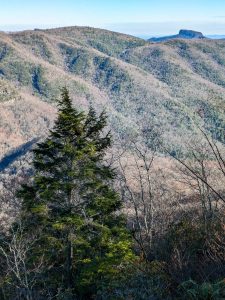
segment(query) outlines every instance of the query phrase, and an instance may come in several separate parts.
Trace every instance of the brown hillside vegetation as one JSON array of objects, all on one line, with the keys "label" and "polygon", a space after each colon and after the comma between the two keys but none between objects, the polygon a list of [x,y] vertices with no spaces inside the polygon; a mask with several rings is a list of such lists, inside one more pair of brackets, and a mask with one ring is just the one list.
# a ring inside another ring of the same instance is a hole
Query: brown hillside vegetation
[{"label": "brown hillside vegetation", "polygon": [[[56,100],[59,96],[61,87],[68,86],[75,107],[86,110],[90,103],[99,111],[105,108],[109,117],[109,127],[113,130],[114,142],[114,152],[120,153],[122,142],[124,148],[138,138],[139,145],[145,146],[148,131],[154,129],[168,152],[173,156],[177,154],[182,156],[183,151],[188,157],[192,152],[189,146],[194,144],[201,148],[199,152],[207,151],[198,128],[199,125],[219,143],[224,141],[225,113],[225,40],[171,40],[157,44],[148,42],[138,38],[114,32],[86,27],[68,27],[48,30],[38,30],[13,33],[0,33],[0,158],[3,159],[2,168],[5,168],[4,158],[11,150],[21,146],[34,139],[44,137],[52,126],[56,112]],[[174,161],[167,157],[154,158],[154,164],[158,168],[152,172],[158,177],[157,182],[164,182],[165,190],[173,188],[181,197],[188,197],[189,186],[183,180],[176,181]],[[152,135],[147,143],[150,150],[154,150],[156,146]],[[129,177],[136,176],[134,172],[129,172]],[[133,186],[138,185],[137,178],[133,182]],[[131,157],[128,149],[126,157]],[[17,170],[22,169],[19,162]],[[162,177],[158,176],[163,169]],[[161,151],[158,144],[157,152]],[[134,164],[131,159],[130,164]],[[116,163],[118,168],[118,159]]]},{"label": "brown hillside vegetation", "polygon": [[68,27],[49,30],[37,30],[6,34],[0,33],[0,82],[1,130],[0,134],[1,142],[1,155],[5,154],[8,150],[27,141],[32,137],[41,136],[50,125],[54,117],[54,99],[58,96],[60,87],[67,85],[70,91],[76,106],[85,108],[92,103],[98,110],[105,106],[109,114],[111,126],[115,134],[120,136],[137,134],[141,124],[151,123],[163,129],[166,142],[176,148],[183,144],[183,136],[193,135],[193,123],[205,125],[205,129],[213,133],[218,140],[223,139],[225,100],[225,40],[174,40],[156,44],[147,42],[134,37],[99,29],[84,27]]}]

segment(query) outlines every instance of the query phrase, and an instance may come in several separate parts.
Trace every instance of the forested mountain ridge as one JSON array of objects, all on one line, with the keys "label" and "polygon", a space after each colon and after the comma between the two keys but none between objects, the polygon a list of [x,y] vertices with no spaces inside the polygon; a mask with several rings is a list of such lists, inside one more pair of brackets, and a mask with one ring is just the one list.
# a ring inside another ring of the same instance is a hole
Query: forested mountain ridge
[{"label": "forested mountain ridge", "polygon": [[0,81],[1,91],[0,95],[1,133],[1,155],[35,137],[40,137],[51,125],[55,115],[55,99],[59,93],[59,87],[67,85],[71,93],[75,105],[85,108],[91,103],[98,110],[105,106],[109,114],[111,126],[114,132],[122,136],[126,133],[132,134],[138,132],[140,125],[149,121],[163,129],[168,143],[178,145],[182,144],[182,136],[194,133],[192,123],[207,123],[206,129],[215,133],[217,139],[223,139],[220,128],[224,129],[225,92],[225,42],[221,40],[186,40],[178,39],[155,44],[130,36],[104,30],[85,27],[66,27],[57,29],[28,31],[13,33],[0,33]]},{"label": "forested mountain ridge", "polygon": [[39,30],[0,34],[0,199],[1,203],[0,220],[0,298],[5,300],[84,299],[104,300],[117,299],[158,300],[225,299],[225,229],[224,225],[225,183],[225,149],[224,145],[225,115],[225,41],[175,39],[156,44],[133,37],[104,30],[85,27],[68,27],[49,30]]}]

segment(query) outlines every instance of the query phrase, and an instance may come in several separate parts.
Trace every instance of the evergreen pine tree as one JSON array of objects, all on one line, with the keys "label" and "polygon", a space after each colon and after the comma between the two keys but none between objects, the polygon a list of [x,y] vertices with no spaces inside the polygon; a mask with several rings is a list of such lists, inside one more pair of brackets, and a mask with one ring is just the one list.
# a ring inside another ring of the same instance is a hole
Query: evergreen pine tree
[{"label": "evergreen pine tree", "polygon": [[111,185],[115,177],[114,171],[104,163],[105,152],[111,144],[111,133],[105,133],[107,119],[104,111],[99,117],[91,106],[87,115],[74,109],[67,90],[63,89],[62,97],[58,104],[58,117],[48,138],[43,142],[38,144],[34,152],[34,164],[35,174],[31,184],[23,186],[19,193],[22,200],[22,216],[23,224],[29,235],[33,232],[39,232],[39,238],[29,263],[34,263],[44,257],[46,268],[44,274],[40,275],[39,289],[47,285],[51,294],[55,296],[59,290],[71,293],[66,299],[74,299],[75,295],[79,299],[89,299],[96,293],[99,286],[107,283],[118,275],[122,266],[132,259],[131,243],[124,218],[119,212],[121,205],[121,200]]}]

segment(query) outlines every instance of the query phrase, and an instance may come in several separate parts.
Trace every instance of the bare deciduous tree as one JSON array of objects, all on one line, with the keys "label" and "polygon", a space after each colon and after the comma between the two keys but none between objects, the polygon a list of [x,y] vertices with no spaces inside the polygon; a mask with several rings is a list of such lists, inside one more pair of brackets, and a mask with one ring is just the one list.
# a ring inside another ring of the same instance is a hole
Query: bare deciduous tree
[{"label": "bare deciduous tree", "polygon": [[120,175],[119,179],[121,192],[125,203],[127,212],[129,215],[129,225],[132,230],[134,238],[140,251],[146,260],[150,259],[154,251],[154,240],[168,223],[171,216],[171,208],[173,211],[173,207],[168,204],[174,200],[167,185],[167,180],[163,171],[158,166],[158,162],[160,159],[158,152],[160,137],[160,133],[153,128],[150,127],[145,129],[143,134],[144,140],[140,140],[140,137],[134,138],[130,143],[123,146],[123,150],[119,156],[118,160],[119,164]]},{"label": "bare deciduous tree", "polygon": [[28,262],[29,254],[37,241],[36,236],[31,237],[27,238],[25,233],[21,225],[14,231],[13,231],[9,241],[4,241],[3,245],[0,248],[0,254],[4,257],[5,261],[6,268],[4,277],[8,279],[7,284],[11,285],[12,291],[15,291],[16,295],[16,299],[18,299],[35,300],[33,288],[37,282],[37,278],[43,270],[44,266],[44,255],[38,262],[32,263],[32,267]]},{"label": "bare deciduous tree", "polygon": [[215,216],[215,212],[222,211],[225,203],[224,189],[225,179],[225,150],[224,145],[220,144],[207,135],[201,128],[202,140],[192,141],[187,146],[188,157],[184,158],[177,156],[172,157],[178,162],[177,171],[178,169],[177,176],[178,180],[188,186],[192,193],[197,193],[201,202],[202,214],[205,222],[207,222],[207,217],[211,218]]}]

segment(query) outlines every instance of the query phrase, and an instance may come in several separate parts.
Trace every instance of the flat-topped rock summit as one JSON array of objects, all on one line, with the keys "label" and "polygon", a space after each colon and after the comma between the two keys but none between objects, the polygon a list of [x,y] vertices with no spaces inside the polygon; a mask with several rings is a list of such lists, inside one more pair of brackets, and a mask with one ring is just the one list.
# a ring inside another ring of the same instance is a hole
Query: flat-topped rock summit
[{"label": "flat-topped rock summit", "polygon": [[149,39],[149,41],[154,42],[160,42],[172,39],[203,39],[207,38],[200,32],[186,29],[181,29],[177,35],[168,36],[160,37],[154,37]]},{"label": "flat-topped rock summit", "polygon": [[205,38],[203,34],[200,32],[195,31],[191,30],[181,29],[179,32],[178,36],[181,37],[186,38],[190,38],[190,39],[194,38],[199,39],[203,39]]}]

